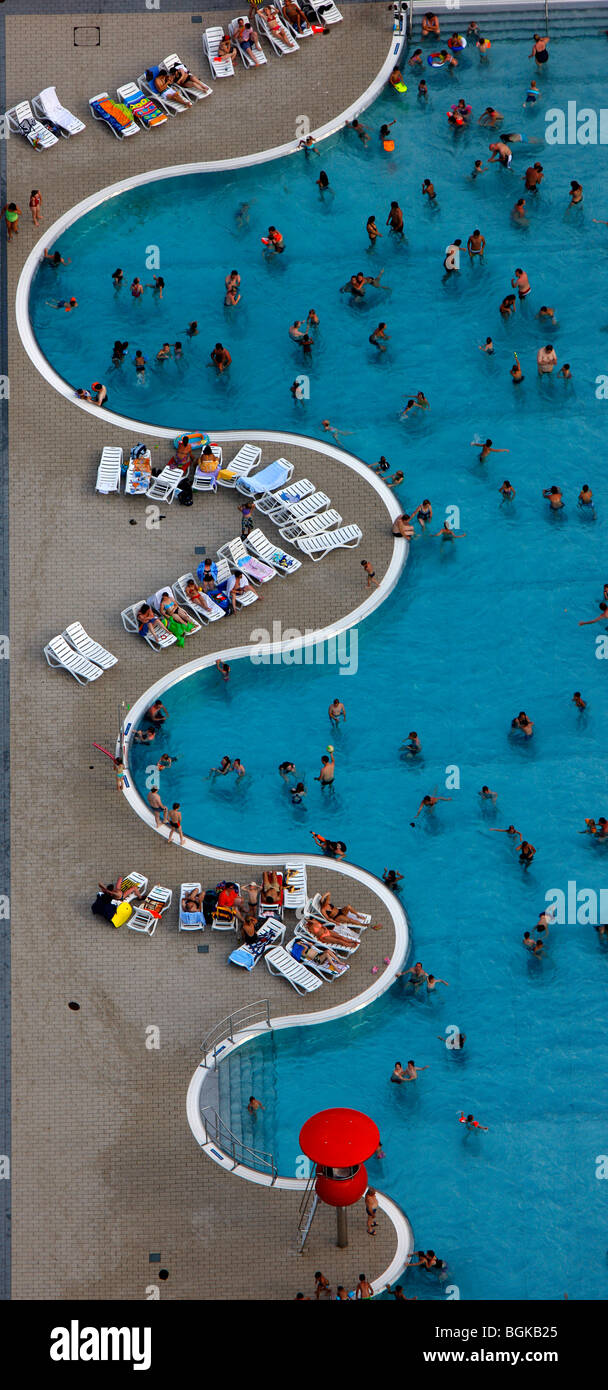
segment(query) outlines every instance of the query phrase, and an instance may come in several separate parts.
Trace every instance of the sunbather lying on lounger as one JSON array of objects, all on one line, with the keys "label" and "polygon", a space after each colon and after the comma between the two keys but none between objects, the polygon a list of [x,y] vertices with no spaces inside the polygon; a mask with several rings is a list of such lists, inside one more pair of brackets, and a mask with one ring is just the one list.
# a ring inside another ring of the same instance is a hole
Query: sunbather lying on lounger
[{"label": "sunbather lying on lounger", "polygon": [[352,939],[343,937],[338,933],[332,930],[319,921],[312,919],[307,919],[303,924],[307,932],[327,946],[328,944],[342,946],[352,949],[355,944]]},{"label": "sunbather lying on lounger", "polygon": [[297,29],[299,33],[303,33],[309,26],[306,17],[301,9],[295,2],[295,0],[285,0],[283,7],[283,12],[286,19]]},{"label": "sunbather lying on lounger", "polygon": [[246,582],[245,576],[242,574],[232,575],[224,582],[223,587],[230,601],[232,611],[236,612],[237,600],[238,597],[244,597],[247,593],[252,593],[258,598],[260,597],[259,592]]},{"label": "sunbather lying on lounger", "polygon": [[278,874],[274,871],[263,870],[262,897],[262,901],[266,903],[279,903],[281,898],[282,886]]},{"label": "sunbather lying on lounger", "polygon": [[237,57],[237,51],[228,35],[225,33],[218,47],[218,57],[224,59],[229,58],[234,61]]},{"label": "sunbather lying on lounger", "polygon": [[188,890],[182,898],[181,905],[183,912],[197,913],[202,912],[203,891]]},{"label": "sunbather lying on lounger", "polygon": [[235,33],[235,39],[248,56],[258,65],[264,61],[260,42],[248,18],[243,16],[238,20],[237,29]]},{"label": "sunbather lying on lounger", "polygon": [[338,924],[347,924],[351,922],[355,925],[366,922],[366,914],[361,913],[356,910],[349,904],[339,908],[334,907],[330,900],[330,894],[328,891],[321,899],[319,905],[319,909],[324,917]]},{"label": "sunbather lying on lounger", "polygon": [[209,90],[207,84],[193,74],[182,64],[176,64],[170,70],[170,76],[174,83],[185,88],[190,87],[205,91]]},{"label": "sunbather lying on lounger", "polygon": [[[121,901],[126,899],[143,900],[144,895],[136,890],[133,886],[129,886],[129,880],[125,876],[121,876],[116,880],[116,884],[104,885],[100,883],[97,885],[101,892],[116,900]],[[122,887],[125,882],[127,887]]]},{"label": "sunbather lying on lounger", "polygon": [[337,973],[343,973],[348,966],[339,959],[335,953],[329,949],[324,949],[307,944],[301,940],[295,940],[291,948],[291,954],[297,961],[308,960],[319,965],[329,965]]},{"label": "sunbather lying on lounger", "polygon": [[189,101],[172,81],[170,77],[166,72],[151,68],[146,71],[145,78],[150,87],[160,95],[165,95],[181,105],[187,106],[191,105]]},{"label": "sunbather lying on lounger", "polygon": [[295,48],[295,41],[280,23],[276,9],[273,5],[266,5],[261,7],[260,13],[265,19],[269,29],[273,35],[287,46],[291,48]]},{"label": "sunbather lying on lounger", "polygon": [[144,604],[137,610],[137,617],[139,634],[144,637],[149,634],[159,639],[165,638],[166,629],[159,619],[148,604]]},{"label": "sunbather lying on lounger", "polygon": [[184,591],[186,594],[190,603],[195,606],[207,612],[211,612],[213,606],[211,601],[199,585],[192,579],[186,582]]},{"label": "sunbather lying on lounger", "polygon": [[171,618],[180,624],[184,625],[189,632],[192,628],[192,620],[185,610],[179,606],[177,602],[169,591],[166,591],[161,598],[159,609],[161,617]]}]

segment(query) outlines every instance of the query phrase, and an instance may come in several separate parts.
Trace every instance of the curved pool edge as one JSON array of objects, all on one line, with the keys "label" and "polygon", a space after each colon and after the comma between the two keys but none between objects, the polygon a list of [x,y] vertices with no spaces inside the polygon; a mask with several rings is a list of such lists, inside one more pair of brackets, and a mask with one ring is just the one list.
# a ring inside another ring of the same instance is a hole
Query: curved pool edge
[{"label": "curved pool edge", "polygon": [[[23,348],[33,365],[47,383],[68,401],[90,415],[114,427],[133,430],[160,438],[169,438],[195,426],[183,422],[170,428],[151,425],[117,413],[78,398],[73,387],[57,373],[42,351],[35,336],[29,313],[29,303],[32,280],[42,260],[39,241],[27,257],[18,281],[15,298],[16,323]],[[143,185],[172,178],[197,174],[233,171],[281,159],[299,152],[299,141],[295,139],[283,145],[230,159],[168,166],[138,174],[110,184],[73,206],[56,220],[44,233],[42,239],[48,248],[75,222],[106,201]],[[339,114],[311,133],[316,141],[323,140],[338,132],[346,123],[366,110],[381,92],[407,41],[405,15],[399,15],[400,28],[393,28],[388,54],[380,70],[359,98]]]}]

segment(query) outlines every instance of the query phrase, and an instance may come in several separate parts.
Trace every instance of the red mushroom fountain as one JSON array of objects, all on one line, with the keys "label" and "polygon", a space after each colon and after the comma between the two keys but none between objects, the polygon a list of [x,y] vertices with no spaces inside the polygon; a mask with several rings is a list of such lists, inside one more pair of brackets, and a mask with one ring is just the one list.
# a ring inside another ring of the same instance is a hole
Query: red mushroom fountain
[{"label": "red mushroom fountain", "polygon": [[308,1119],[301,1129],[299,1139],[302,1152],[316,1164],[315,1190],[319,1199],[337,1209],[337,1245],[341,1247],[348,1245],[346,1208],[359,1200],[367,1188],[368,1180],[364,1162],[376,1152],[380,1143],[380,1135],[375,1122],[361,1112],[345,1108],[333,1108],[318,1113]]}]

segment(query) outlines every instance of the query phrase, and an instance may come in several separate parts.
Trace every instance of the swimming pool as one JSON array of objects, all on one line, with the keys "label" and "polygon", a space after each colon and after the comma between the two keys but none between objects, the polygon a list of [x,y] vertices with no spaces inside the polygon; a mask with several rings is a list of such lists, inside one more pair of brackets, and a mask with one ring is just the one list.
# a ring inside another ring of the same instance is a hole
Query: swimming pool
[{"label": "swimming pool", "polygon": [[[462,63],[455,78],[426,71],[432,97],[424,111],[410,91],[403,106],[387,93],[363,121],[374,131],[397,115],[397,155],[384,163],[375,140],[367,151],[348,133],[322,146],[320,159],[299,158],[227,179],[170,181],[109,203],[67,233],[60,248],[73,264],[57,273],[58,298],[74,293],[84,308],[99,286],[96,314],[58,315],[42,302],[54,273],[45,267],[33,289],[32,314],[40,343],[74,386],[106,378],[112,407],[167,426],[293,428],[319,435],[321,418],[356,432],[345,442],[371,463],[382,453],[405,471],[404,508],[431,497],[439,529],[446,506],[457,506],[464,537],[449,549],[426,535],[414,543],[406,573],[391,598],[359,630],[358,673],[342,678],[335,667],[234,665],[229,685],[203,671],[164,694],[169,726],[154,747],[179,757],[160,783],[164,801],[181,801],[185,831],[229,848],[265,852],[308,849],[311,829],[346,840],[349,859],[379,874],[386,865],[400,869],[418,960],[450,983],[434,999],[408,999],[399,983],[381,1003],[346,1022],[275,1037],[267,1077],[271,1103],[255,1146],[276,1149],[281,1172],[295,1173],[298,1128],[311,1111],[332,1103],[368,1109],[380,1125],[386,1158],[369,1176],[406,1208],[418,1242],[445,1257],[463,1298],[606,1297],[605,1186],[595,1178],[595,1159],[603,1150],[604,1079],[598,1060],[605,963],[590,925],[554,927],[545,960],[531,961],[520,945],[551,888],[605,886],[605,849],[579,834],[584,816],[604,813],[603,663],[595,657],[595,631],[577,627],[602,597],[606,494],[599,465],[606,405],[594,392],[608,359],[602,303],[607,287],[606,230],[590,222],[605,213],[605,147],[537,147],[547,178],[526,230],[508,220],[528,158],[516,150],[513,174],[492,166],[475,184],[466,177],[491,135],[446,130],[447,101],[468,95],[476,113],[493,100],[505,111],[505,129],[542,133],[544,109],[569,99],[601,107],[605,47],[562,40],[552,55],[540,110],[520,110],[530,74],[526,44],[495,45],[488,69]],[[181,335],[192,317],[201,329],[183,360],[154,369],[141,389],[126,371],[103,377],[115,336],[148,353]],[[133,306],[125,290],[115,307],[110,276],[116,265],[142,278],[146,246],[160,244],[166,298]],[[458,281],[442,285],[443,248],[479,225],[489,245],[484,266],[464,264]],[[536,377],[534,354],[548,333],[533,317],[542,303],[557,307],[549,339],[574,371],[574,383]],[[366,250],[365,220],[374,211],[381,228],[392,196],[405,208],[408,241]],[[353,270],[385,267],[390,290],[354,307],[337,291]],[[322,324],[309,369],[287,335],[288,323],[315,306]],[[529,303],[505,324],[497,312],[516,265],[524,265],[533,285]],[[538,849],[533,866],[524,873],[505,837],[490,832],[512,821]],[[293,807],[275,769],[285,757],[294,760],[309,789],[303,806]],[[265,265],[258,239],[272,220],[285,234],[287,254]],[[411,1057],[430,1068],[414,1086],[390,1086],[392,1063]],[[222,307],[224,274],[235,265],[243,276],[243,300],[231,318]],[[336,746],[336,792],[322,792],[314,780],[327,741]],[[180,229],[192,239],[202,226],[200,263],[185,263],[170,222],[177,205]],[[218,337],[230,347],[234,365],[220,381],[203,364]],[[248,778],[205,780],[224,752],[243,758]],[[435,787],[453,800],[411,827],[421,796]],[[530,744],[511,742],[509,721],[522,708],[536,721]],[[555,482],[564,488],[568,514],[550,518],[540,491]],[[476,433],[511,451],[480,465],[469,443]],[[468,1035],[464,1056],[454,1056],[436,1039],[452,1023]],[[411,728],[421,734],[423,761],[402,762],[398,744]],[[402,401],[420,386],[432,410],[397,420]],[[471,1108],[491,1131],[464,1139],[456,1115]],[[594,522],[577,511],[575,497],[587,480],[599,503]],[[326,706],[338,693],[349,717],[337,734],[329,729]],[[571,177],[585,184],[585,211],[564,212]],[[294,405],[288,385],[302,369],[310,376],[310,399]],[[381,318],[392,338],[382,358],[366,342]],[[419,189],[424,176],[437,185],[439,212],[422,205]],[[136,781],[145,794],[149,749],[133,752]],[[321,205],[314,180],[326,167],[336,198]],[[495,814],[477,798],[484,781],[499,793]],[[498,488],[506,476],[517,490],[516,502],[501,507]],[[517,388],[508,378],[516,349],[527,379]],[[235,230],[234,209],[250,201],[250,227]],[[476,350],[490,333],[497,347],[491,359]],[[584,716],[571,703],[577,688],[589,702]]]}]

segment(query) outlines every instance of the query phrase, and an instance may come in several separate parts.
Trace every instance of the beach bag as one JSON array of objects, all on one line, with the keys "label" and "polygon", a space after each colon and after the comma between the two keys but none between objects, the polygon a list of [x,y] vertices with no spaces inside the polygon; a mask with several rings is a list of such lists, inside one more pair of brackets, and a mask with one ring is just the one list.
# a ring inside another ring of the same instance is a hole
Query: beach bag
[{"label": "beach bag", "polygon": [[179,503],[185,506],[193,506],[193,492],[192,485],[189,480],[185,478],[178,486],[177,490]]}]

